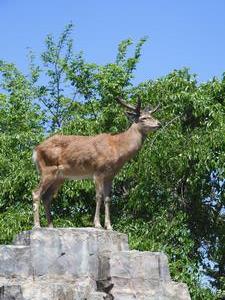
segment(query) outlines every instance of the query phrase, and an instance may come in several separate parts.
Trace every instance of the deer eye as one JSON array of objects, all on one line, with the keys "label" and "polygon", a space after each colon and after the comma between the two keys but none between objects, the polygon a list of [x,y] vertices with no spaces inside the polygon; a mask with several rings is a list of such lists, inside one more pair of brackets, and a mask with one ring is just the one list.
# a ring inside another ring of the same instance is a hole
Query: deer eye
[{"label": "deer eye", "polygon": [[141,121],[147,120],[149,118],[147,117],[143,117],[142,116]]}]

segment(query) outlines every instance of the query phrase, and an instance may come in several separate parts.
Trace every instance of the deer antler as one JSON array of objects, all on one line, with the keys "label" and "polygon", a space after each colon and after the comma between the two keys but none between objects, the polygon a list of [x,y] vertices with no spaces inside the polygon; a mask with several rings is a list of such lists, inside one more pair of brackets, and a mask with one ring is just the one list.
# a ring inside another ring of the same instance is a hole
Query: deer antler
[{"label": "deer antler", "polygon": [[119,103],[123,106],[130,110],[136,115],[140,115],[141,107],[141,99],[139,95],[138,97],[138,101],[136,107],[126,103],[119,95],[116,99],[118,103]]}]

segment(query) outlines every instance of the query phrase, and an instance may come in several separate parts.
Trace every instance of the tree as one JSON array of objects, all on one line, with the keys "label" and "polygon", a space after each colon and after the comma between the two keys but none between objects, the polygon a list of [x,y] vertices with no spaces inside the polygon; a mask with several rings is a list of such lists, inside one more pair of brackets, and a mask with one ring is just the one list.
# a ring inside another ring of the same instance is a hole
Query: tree
[{"label": "tree", "polygon": [[25,228],[29,228],[29,224],[32,213],[31,195],[30,192],[34,185],[35,179],[35,175],[31,161],[32,149],[43,135],[42,122],[42,116],[38,107],[31,102],[35,96],[30,82],[14,65],[5,63],[0,61],[1,86],[2,92],[0,95],[0,187],[0,210],[1,216],[0,221],[1,235],[0,242],[6,242],[11,238],[13,233],[23,228],[22,224],[24,224]]}]

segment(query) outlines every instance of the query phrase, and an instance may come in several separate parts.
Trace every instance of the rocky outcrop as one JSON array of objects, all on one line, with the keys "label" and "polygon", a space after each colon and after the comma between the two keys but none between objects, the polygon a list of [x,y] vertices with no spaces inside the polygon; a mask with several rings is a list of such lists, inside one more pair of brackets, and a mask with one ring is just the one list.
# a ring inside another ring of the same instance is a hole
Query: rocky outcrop
[{"label": "rocky outcrop", "polygon": [[127,236],[117,232],[91,228],[79,228],[49,229],[44,228],[20,233],[15,239],[13,245],[0,245],[0,300],[104,300],[131,300],[135,299],[142,300],[191,300],[185,284],[173,282],[170,277],[168,266],[167,257],[162,253],[142,252],[129,249]]}]

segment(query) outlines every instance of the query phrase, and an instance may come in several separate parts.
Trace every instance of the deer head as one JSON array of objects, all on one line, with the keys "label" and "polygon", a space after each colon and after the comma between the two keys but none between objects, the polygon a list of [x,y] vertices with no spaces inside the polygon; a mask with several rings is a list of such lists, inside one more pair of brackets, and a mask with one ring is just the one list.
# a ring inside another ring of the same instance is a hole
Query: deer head
[{"label": "deer head", "polygon": [[151,109],[147,107],[146,108],[142,110],[141,107],[141,99],[138,95],[138,99],[136,107],[126,103],[121,97],[117,97],[117,102],[119,103],[127,109],[126,113],[131,117],[138,126],[141,132],[144,134],[154,131],[161,127],[161,123],[155,118],[151,115],[159,109],[159,105],[153,109]]}]

